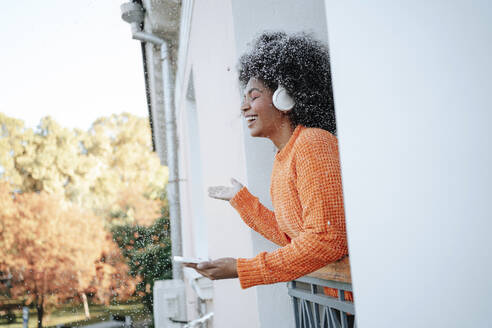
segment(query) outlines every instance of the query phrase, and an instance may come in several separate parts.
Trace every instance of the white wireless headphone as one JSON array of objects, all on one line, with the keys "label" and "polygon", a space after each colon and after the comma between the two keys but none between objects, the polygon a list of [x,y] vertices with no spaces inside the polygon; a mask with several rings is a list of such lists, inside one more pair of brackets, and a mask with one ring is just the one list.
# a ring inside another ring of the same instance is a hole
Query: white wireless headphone
[{"label": "white wireless headphone", "polygon": [[289,95],[287,91],[283,86],[279,85],[275,92],[274,93],[272,98],[274,106],[279,110],[284,112],[289,111],[294,107],[295,103],[294,99]]}]

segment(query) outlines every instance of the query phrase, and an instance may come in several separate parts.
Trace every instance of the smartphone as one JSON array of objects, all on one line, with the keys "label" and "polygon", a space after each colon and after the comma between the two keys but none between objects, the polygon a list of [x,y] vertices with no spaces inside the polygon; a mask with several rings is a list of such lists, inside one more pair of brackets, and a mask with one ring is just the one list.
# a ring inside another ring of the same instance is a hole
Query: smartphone
[{"label": "smartphone", "polygon": [[198,263],[206,261],[205,259],[196,258],[192,258],[179,256],[174,256],[173,260],[175,261],[173,262],[184,263],[191,263],[198,264]]}]

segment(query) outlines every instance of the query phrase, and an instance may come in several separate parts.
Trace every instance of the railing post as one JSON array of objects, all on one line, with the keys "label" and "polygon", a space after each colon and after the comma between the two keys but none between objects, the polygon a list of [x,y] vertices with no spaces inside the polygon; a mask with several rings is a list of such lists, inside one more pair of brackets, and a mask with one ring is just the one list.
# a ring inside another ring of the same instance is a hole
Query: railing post
[{"label": "railing post", "polygon": [[[299,309],[298,302],[297,298],[294,297],[292,298],[293,302],[295,322],[296,327],[300,327],[299,316]],[[296,287],[296,281],[291,281],[288,285],[290,284],[290,288],[293,289],[297,288]]]}]

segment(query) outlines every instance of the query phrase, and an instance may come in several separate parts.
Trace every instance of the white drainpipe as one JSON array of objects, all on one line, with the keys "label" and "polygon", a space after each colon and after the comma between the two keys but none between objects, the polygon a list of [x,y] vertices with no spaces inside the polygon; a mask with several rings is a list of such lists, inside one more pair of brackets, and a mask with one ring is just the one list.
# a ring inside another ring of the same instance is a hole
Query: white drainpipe
[{"label": "white drainpipe", "polygon": [[[140,41],[152,43],[160,48],[162,70],[163,92],[163,96],[165,115],[165,125],[167,156],[167,161],[169,172],[169,178],[167,188],[167,195],[169,206],[171,232],[172,256],[182,256],[181,219],[179,193],[179,172],[177,150],[177,138],[175,112],[173,108],[173,93],[169,53],[167,41],[155,35],[141,31],[140,26],[144,19],[144,13],[140,5],[135,3],[125,3],[121,5],[122,19],[131,24],[132,30],[132,38]],[[173,264],[173,279],[183,280],[183,270],[182,266],[178,264]]]}]

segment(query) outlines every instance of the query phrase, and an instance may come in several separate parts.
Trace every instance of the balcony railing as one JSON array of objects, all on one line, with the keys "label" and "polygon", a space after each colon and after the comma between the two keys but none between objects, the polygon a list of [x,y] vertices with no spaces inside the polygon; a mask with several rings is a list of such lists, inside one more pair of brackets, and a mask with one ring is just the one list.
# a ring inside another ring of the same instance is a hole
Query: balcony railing
[{"label": "balcony railing", "polygon": [[[295,323],[296,328],[349,328],[356,327],[354,318],[355,310],[353,302],[345,300],[345,291],[352,291],[348,259],[345,259],[322,269],[310,275],[305,276],[288,283],[288,294],[292,297],[294,309]],[[324,286],[338,290],[338,299],[324,294]]]}]

